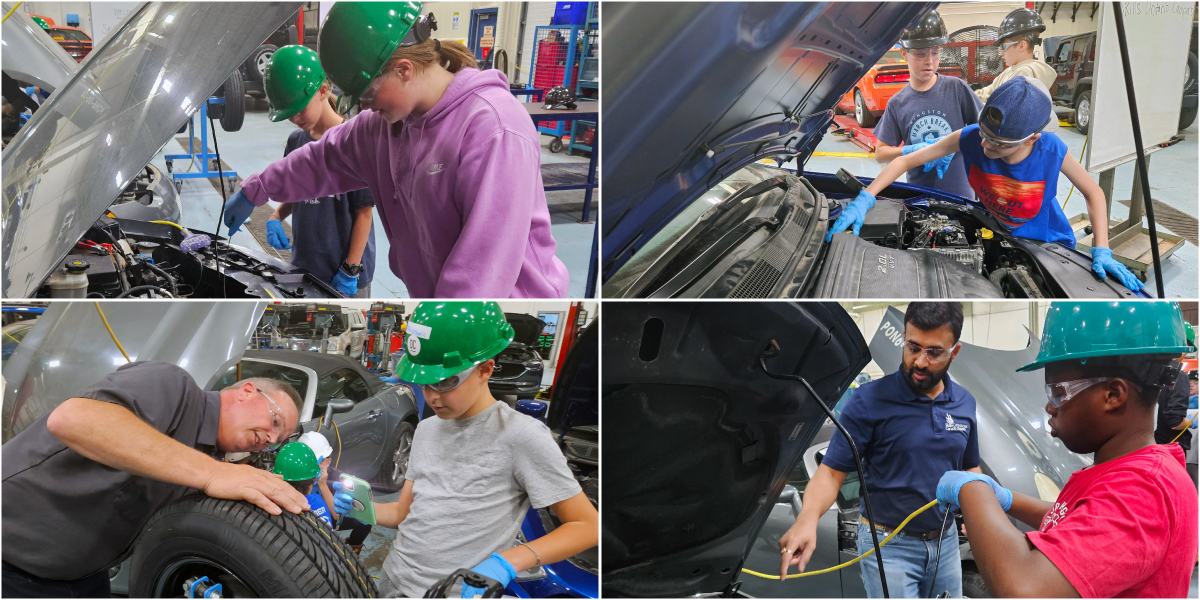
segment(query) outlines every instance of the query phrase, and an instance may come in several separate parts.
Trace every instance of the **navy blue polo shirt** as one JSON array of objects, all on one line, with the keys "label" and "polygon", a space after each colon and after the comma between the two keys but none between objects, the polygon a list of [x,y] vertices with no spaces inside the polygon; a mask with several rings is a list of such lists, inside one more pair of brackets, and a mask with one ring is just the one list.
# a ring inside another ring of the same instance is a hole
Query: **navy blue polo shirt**
[{"label": "navy blue polo shirt", "polygon": [[[899,525],[909,514],[936,498],[936,485],[946,471],[974,468],[980,465],[976,424],[976,401],[969,391],[946,377],[944,391],[934,399],[912,390],[898,370],[892,374],[860,386],[846,404],[839,420],[854,440],[862,459],[865,479],[876,523],[892,527]],[[821,463],[839,471],[855,472],[855,462],[848,444],[840,433],[835,433]],[[905,531],[922,532],[942,527],[943,512],[939,506],[924,512],[906,526]],[[866,517],[860,498],[860,512]]]}]

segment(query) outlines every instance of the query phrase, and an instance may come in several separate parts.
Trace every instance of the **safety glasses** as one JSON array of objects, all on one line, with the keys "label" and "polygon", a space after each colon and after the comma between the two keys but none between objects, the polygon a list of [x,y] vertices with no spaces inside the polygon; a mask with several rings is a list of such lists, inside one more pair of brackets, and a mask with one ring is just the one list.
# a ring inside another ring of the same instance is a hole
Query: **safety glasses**
[{"label": "safety glasses", "polygon": [[279,414],[281,411],[276,403],[270,397],[256,387],[256,391],[269,401],[269,410],[272,416],[272,431],[275,435],[275,441],[277,442],[270,445],[265,450],[272,451],[277,449],[281,446],[281,442],[286,436],[286,432],[284,432],[284,422],[282,418]]},{"label": "safety glasses", "polygon": [[369,86],[360,96],[359,101],[360,105],[366,108],[370,108],[373,104],[376,96],[387,74],[385,73],[374,79]]},{"label": "safety glasses", "polygon": [[904,344],[904,351],[906,355],[914,360],[924,353],[930,363],[941,363],[949,360],[953,350],[958,347],[958,343],[950,349],[938,347],[932,347],[926,348],[907,340]]},{"label": "safety glasses", "polygon": [[422,384],[424,391],[434,391],[440,393],[448,392],[460,386],[471,374],[478,366],[475,365],[448,378],[442,380],[433,384]]},{"label": "safety glasses", "polygon": [[940,58],[940,48],[926,48],[928,49],[907,50],[906,52],[915,59],[924,60],[930,57]]},{"label": "safety glasses", "polygon": [[1000,44],[1001,52],[1003,52],[1015,45],[1020,43],[1020,41],[1012,41],[1008,42],[1003,42]]},{"label": "safety glasses", "polygon": [[1041,129],[1022,138],[1015,140],[1004,140],[993,137],[980,123],[979,128],[980,135],[987,143],[996,148],[1001,149],[1006,149],[1018,146],[1035,135],[1039,134]]},{"label": "safety glasses", "polygon": [[[1062,382],[1045,385],[1048,402],[1057,409],[1084,391],[1096,385],[1117,378],[1113,377],[1099,377]],[[1142,387],[1129,381],[1128,383],[1140,392]]]}]

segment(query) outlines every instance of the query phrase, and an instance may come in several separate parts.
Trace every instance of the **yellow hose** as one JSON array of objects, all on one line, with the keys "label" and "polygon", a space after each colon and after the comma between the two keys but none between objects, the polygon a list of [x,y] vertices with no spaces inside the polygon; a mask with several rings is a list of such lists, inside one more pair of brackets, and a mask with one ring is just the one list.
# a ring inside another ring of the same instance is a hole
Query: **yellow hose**
[{"label": "yellow hose", "polygon": [[[787,575],[787,579],[807,577],[832,572],[852,565],[874,553],[874,547],[867,552],[854,559],[833,567],[816,571]],[[889,541],[903,529],[910,521],[923,512],[937,505],[938,501],[935,499],[917,510],[911,514],[880,543],[881,547]],[[778,579],[778,575],[769,575],[746,569],[741,569],[743,573],[766,579]]]},{"label": "yellow hose", "polygon": [[342,443],[340,437],[340,432],[337,425],[336,421],[333,421],[331,417],[331,421],[334,427],[338,442],[338,457],[335,463],[334,467],[337,468],[340,463],[340,456],[342,452]]},{"label": "yellow hose", "polygon": [[122,345],[116,337],[103,312],[98,302],[94,302],[95,307],[99,314],[111,338],[127,361],[128,362],[132,362]]},{"label": "yellow hose", "polygon": [[[1072,195],[1075,188],[1073,183],[1067,197],[1064,201],[1061,208],[1065,211],[1067,203]],[[1081,149],[1081,159],[1083,154],[1086,150],[1087,145],[1090,138],[1090,128],[1088,133],[1085,137],[1085,141]]]},{"label": "yellow hose", "polygon": [[4,335],[8,336],[9,338],[18,343],[20,343],[20,340],[18,340],[9,333],[8,332],[4,332]]},{"label": "yellow hose", "polygon": [[1,23],[7,20],[11,14],[17,10],[17,8],[23,4],[23,0],[22,2],[17,2],[15,6],[9,11],[8,11],[0,22]]},{"label": "yellow hose", "polygon": [[[1190,428],[1183,428],[1172,440],[1168,443],[1173,443],[1179,439],[1185,431],[1186,431]],[[1196,415],[1194,413],[1191,418],[1194,419]]]},{"label": "yellow hose", "polygon": [[164,224],[172,226],[178,228],[176,229],[185,230],[182,226],[170,221],[162,220],[154,220],[150,223]]}]

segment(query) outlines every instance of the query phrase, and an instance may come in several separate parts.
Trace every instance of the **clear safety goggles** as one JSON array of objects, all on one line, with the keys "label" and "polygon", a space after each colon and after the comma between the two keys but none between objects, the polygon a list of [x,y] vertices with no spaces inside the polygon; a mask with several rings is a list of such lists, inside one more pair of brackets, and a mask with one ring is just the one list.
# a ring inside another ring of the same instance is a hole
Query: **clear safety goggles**
[{"label": "clear safety goggles", "polygon": [[286,432],[284,432],[284,423],[282,418],[278,413],[281,411],[275,401],[262,391],[256,388],[257,392],[267,399],[270,405],[268,408],[272,416],[272,430],[275,435],[276,443],[269,445],[265,450],[270,451],[277,449],[282,445],[281,442],[286,436]]},{"label": "clear safety goggles", "polygon": [[958,344],[949,349],[938,347],[932,347],[926,348],[910,341],[904,343],[904,350],[905,354],[914,360],[924,353],[929,362],[935,364],[947,361]]},{"label": "clear safety goggles", "polygon": [[440,393],[448,392],[460,386],[470,375],[475,370],[478,365],[473,366],[450,377],[442,380],[433,384],[422,384],[424,391],[434,391]]},{"label": "clear safety goggles", "polygon": [[1004,140],[994,137],[988,132],[984,128],[981,123],[978,128],[982,138],[992,146],[1001,149],[1006,149],[1018,146],[1037,134],[1041,133],[1041,128],[1037,131],[1017,140]]},{"label": "clear safety goggles", "polygon": [[[1100,377],[1062,382],[1045,385],[1048,402],[1057,409],[1084,391],[1096,385],[1117,378],[1113,377]],[[1132,386],[1140,392],[1142,387],[1126,380]]]},{"label": "clear safety goggles", "polygon": [[932,47],[934,48],[929,48],[910,50],[906,50],[906,53],[918,60],[924,60],[932,56],[934,59],[940,59],[940,47]]},{"label": "clear safety goggles", "polygon": [[1003,52],[1015,45],[1020,43],[1020,40],[1017,41],[1003,42],[1000,43],[1001,52]]}]

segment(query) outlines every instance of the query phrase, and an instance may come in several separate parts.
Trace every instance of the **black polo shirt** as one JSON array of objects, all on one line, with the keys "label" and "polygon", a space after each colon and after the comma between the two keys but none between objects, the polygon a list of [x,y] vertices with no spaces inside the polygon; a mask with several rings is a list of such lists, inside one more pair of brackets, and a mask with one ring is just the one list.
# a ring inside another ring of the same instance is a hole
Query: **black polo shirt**
[{"label": "black polo shirt", "polygon": [[[860,386],[847,402],[839,420],[854,440],[861,457],[874,517],[878,524],[895,527],[914,511],[936,498],[936,485],[946,471],[974,468],[980,466],[975,399],[967,390],[946,376],[944,390],[934,399],[912,390],[898,370],[892,374]],[[838,471],[855,472],[853,456],[843,436],[836,432],[821,463]],[[940,505],[919,515],[906,527],[906,531],[917,532],[932,530],[941,526],[943,513]]]},{"label": "black polo shirt", "polygon": [[[42,578],[73,581],[120,563],[132,550],[132,544],[146,521],[163,505],[196,490],[119,471],[84,457],[58,440],[47,428],[47,414],[2,446],[2,483],[0,487],[2,551],[3,561]],[[220,392],[205,392],[184,369],[169,363],[137,362],[125,365],[104,379],[75,395],[124,406],[159,431],[181,443],[219,459],[224,455],[216,449],[220,402]]]}]

